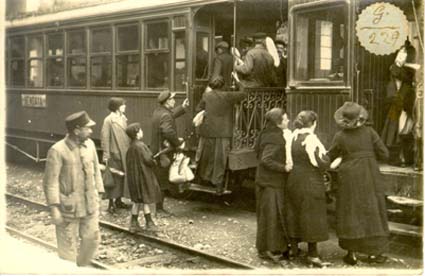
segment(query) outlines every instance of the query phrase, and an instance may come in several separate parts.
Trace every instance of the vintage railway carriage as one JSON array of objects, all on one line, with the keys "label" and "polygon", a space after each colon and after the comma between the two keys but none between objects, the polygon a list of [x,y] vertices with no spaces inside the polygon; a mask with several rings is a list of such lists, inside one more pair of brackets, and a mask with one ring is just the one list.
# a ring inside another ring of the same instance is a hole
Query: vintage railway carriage
[{"label": "vintage railway carriage", "polygon": [[[157,104],[156,99],[161,90],[177,91],[177,100],[181,102],[187,96],[190,100],[192,110],[182,119],[177,120],[179,135],[189,141],[188,150],[193,152],[197,145],[196,132],[192,125],[193,112],[206,87],[214,56],[214,45],[223,40],[235,45],[241,36],[252,36],[255,32],[262,31],[274,37],[276,31],[275,22],[287,20],[287,2],[279,0],[261,1],[257,0],[235,1],[213,0],[178,0],[144,1],[124,0],[102,5],[28,17],[7,22],[6,56],[7,112],[7,145],[36,161],[44,161],[47,148],[65,134],[63,119],[68,114],[84,108],[98,124],[94,129],[93,138],[98,142],[102,122],[107,113],[107,101],[110,96],[120,96],[127,100],[127,116],[130,122],[139,121],[145,131],[146,141],[151,137],[150,117]],[[234,141],[236,152],[233,156],[232,169],[237,170],[255,167],[255,160],[247,158],[245,148],[249,153],[258,130],[262,128],[264,111],[271,106],[284,106],[284,87],[251,90],[249,99],[239,107]]]},{"label": "vintage railway carriage", "polygon": [[[47,147],[65,134],[63,119],[65,115],[85,108],[97,123],[93,137],[98,141],[101,124],[108,112],[106,107],[109,96],[121,96],[127,100],[127,116],[130,122],[141,121],[148,142],[151,133],[150,117],[157,104],[156,99],[159,92],[165,90],[176,91],[178,102],[189,97],[192,111],[178,121],[179,134],[188,141],[188,150],[193,152],[197,146],[196,132],[192,125],[194,110],[207,84],[214,55],[214,46],[220,41],[224,40],[237,47],[240,37],[250,37],[257,31],[266,32],[272,39],[276,36],[277,22],[289,21],[288,78],[287,87],[250,89],[248,98],[235,108],[235,126],[232,152],[229,157],[229,171],[238,171],[256,168],[257,163],[253,149],[254,142],[263,124],[265,111],[275,106],[286,107],[292,119],[302,109],[315,110],[319,116],[318,134],[328,146],[336,130],[332,114],[344,101],[353,100],[364,104],[370,112],[371,122],[379,132],[384,122],[385,87],[389,79],[388,69],[396,55],[378,56],[371,54],[361,47],[356,37],[355,23],[361,10],[368,5],[378,1],[310,0],[167,0],[144,1],[124,0],[97,7],[90,7],[19,19],[7,22],[6,68],[7,144],[36,161],[43,161]],[[408,17],[411,36],[417,42],[417,33],[413,9],[421,1],[388,1],[401,8]]]}]

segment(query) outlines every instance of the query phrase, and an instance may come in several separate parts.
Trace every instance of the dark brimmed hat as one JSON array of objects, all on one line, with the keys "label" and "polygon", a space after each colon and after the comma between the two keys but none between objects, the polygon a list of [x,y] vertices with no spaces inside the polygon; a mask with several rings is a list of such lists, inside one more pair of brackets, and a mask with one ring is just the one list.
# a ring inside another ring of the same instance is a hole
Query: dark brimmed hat
[{"label": "dark brimmed hat", "polygon": [[133,123],[129,125],[128,125],[125,131],[126,131],[126,133],[132,140],[136,139],[138,131],[139,132],[141,128],[141,127],[139,123]]},{"label": "dark brimmed hat", "polygon": [[215,47],[216,50],[218,48],[229,49],[229,43],[226,42],[226,41],[222,41],[218,43]]},{"label": "dark brimmed hat", "polygon": [[162,104],[167,100],[170,98],[174,98],[176,94],[176,93],[168,91],[164,91],[160,93],[157,99],[158,103]]},{"label": "dark brimmed hat", "polygon": [[339,108],[334,114],[334,118],[338,126],[344,129],[353,129],[361,126],[367,121],[368,117],[368,113],[364,107],[354,102],[345,102],[344,105]]},{"label": "dark brimmed hat", "polygon": [[119,109],[119,107],[125,104],[125,100],[122,98],[116,97],[112,97],[111,99],[110,97],[108,104],[108,108],[109,110],[114,112]]},{"label": "dark brimmed hat", "polygon": [[96,123],[92,120],[90,118],[86,111],[81,111],[72,114],[66,117],[65,122],[66,128],[70,131],[74,130],[75,128],[82,127],[91,127],[95,125]]},{"label": "dark brimmed hat", "polygon": [[239,45],[249,45],[249,46],[253,44],[253,40],[251,38],[247,37],[244,37],[239,40]]}]

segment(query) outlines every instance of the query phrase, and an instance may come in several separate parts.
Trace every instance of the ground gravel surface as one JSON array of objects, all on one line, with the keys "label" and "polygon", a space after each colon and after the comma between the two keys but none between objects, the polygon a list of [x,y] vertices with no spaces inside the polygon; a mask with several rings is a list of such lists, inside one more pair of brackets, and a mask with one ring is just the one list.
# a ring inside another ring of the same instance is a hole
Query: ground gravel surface
[{"label": "ground gravel surface", "polygon": [[[256,221],[255,212],[246,210],[250,208],[239,208],[242,204],[235,203],[230,204],[212,196],[196,195],[189,200],[181,200],[167,197],[165,205],[168,210],[172,211],[174,215],[170,217],[163,217],[159,216],[154,219],[161,230],[157,235],[162,238],[214,254],[225,257],[261,268],[309,268],[301,259],[290,263],[285,261],[278,264],[258,258],[255,247],[256,227]],[[417,269],[421,267],[422,262],[420,258],[414,254],[404,254],[409,251],[409,247],[401,253],[400,244],[394,242],[390,247],[398,249],[397,254],[390,254],[390,259],[387,263],[378,265],[361,262],[355,267],[348,267],[341,260],[345,252],[338,247],[338,243],[334,233],[330,233],[330,240],[319,244],[319,249],[323,259],[331,263],[331,268],[348,268],[352,269],[375,268]],[[26,165],[10,163],[7,166],[7,191],[21,195],[45,203],[42,186],[43,170],[42,165]],[[126,227],[129,226],[130,217],[129,210],[119,209],[117,213],[112,215],[107,212],[107,202],[105,199],[102,203],[102,210],[101,219]],[[144,224],[143,216],[141,214],[139,223]],[[306,250],[306,246],[302,244],[301,249]],[[47,213],[43,215],[48,217]]]}]

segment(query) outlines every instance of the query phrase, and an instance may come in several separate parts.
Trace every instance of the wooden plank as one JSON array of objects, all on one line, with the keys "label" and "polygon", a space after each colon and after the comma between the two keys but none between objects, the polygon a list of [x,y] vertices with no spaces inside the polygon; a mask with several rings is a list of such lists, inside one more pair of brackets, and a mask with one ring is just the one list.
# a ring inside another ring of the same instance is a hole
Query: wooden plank
[{"label": "wooden plank", "polygon": [[423,231],[422,227],[411,225],[393,222],[389,222],[389,228],[391,233],[393,234],[418,238],[422,238],[422,231]]}]

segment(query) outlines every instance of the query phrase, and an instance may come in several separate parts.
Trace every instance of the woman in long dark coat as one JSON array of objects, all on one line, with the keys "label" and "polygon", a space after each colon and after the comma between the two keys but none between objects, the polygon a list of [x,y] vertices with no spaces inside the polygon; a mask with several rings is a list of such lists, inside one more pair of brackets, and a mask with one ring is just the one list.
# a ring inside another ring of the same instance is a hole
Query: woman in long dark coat
[{"label": "woman in long dark coat", "polygon": [[284,208],[284,187],[287,177],[286,156],[285,141],[282,130],[287,128],[289,122],[286,114],[279,108],[273,108],[265,114],[266,125],[259,135],[255,148],[259,164],[257,168],[255,181],[256,185],[256,199],[257,231],[256,246],[260,256],[269,258],[276,262],[281,258],[283,253],[287,251],[288,247],[288,240],[285,223]]},{"label": "woman in long dark coat", "polygon": [[297,116],[294,122],[295,129],[293,133],[293,138],[291,143],[293,168],[289,175],[286,192],[287,204],[287,217],[288,233],[291,240],[290,258],[298,256],[298,242],[308,242],[308,251],[307,262],[315,266],[320,267],[327,265],[319,257],[317,243],[328,239],[326,191],[323,181],[322,173],[328,164],[328,160],[325,148],[314,133],[317,122],[317,114],[312,111],[302,111]]},{"label": "woman in long dark coat", "polygon": [[342,162],[338,169],[338,184],[336,200],[337,235],[339,239],[339,245],[349,253],[343,258],[345,262],[353,265],[357,262],[355,252],[361,252],[369,255],[369,261],[382,262],[386,259],[381,254],[388,250],[388,238],[389,232],[388,227],[384,192],[385,188],[379,169],[377,158],[388,159],[388,151],[377,133],[371,127],[363,126],[367,118],[367,111],[357,103],[347,102],[337,110],[334,116],[337,124],[343,129],[335,135],[332,145],[329,150],[329,155],[332,160],[342,156]]},{"label": "woman in long dark coat", "polygon": [[141,140],[143,137],[143,132],[139,123],[133,123],[127,127],[126,132],[132,141],[126,155],[127,174],[128,184],[131,199],[134,204],[131,213],[132,215],[130,225],[130,231],[137,231],[141,229],[138,220],[138,216],[141,203],[142,204],[147,230],[157,230],[157,229],[152,219],[149,204],[157,203],[161,201],[161,191],[158,181],[154,172],[154,168],[156,165],[152,153],[147,145]]},{"label": "woman in long dark coat", "polygon": [[233,134],[233,106],[242,100],[248,95],[244,92],[226,92],[221,90],[224,84],[224,77],[218,76],[210,81],[209,86],[214,90],[204,93],[200,102],[197,107],[197,111],[205,110],[205,116],[199,130],[200,136],[199,144],[196,155],[196,159],[198,164],[197,171],[200,177],[205,181],[207,181],[216,186],[218,195],[223,192],[223,185],[226,167],[231,145],[231,141]]},{"label": "woman in long dark coat", "polygon": [[[124,113],[126,108],[124,99],[113,97],[109,99],[108,108],[111,112],[104,120],[101,132],[101,142],[103,153],[103,161],[111,168],[121,171],[125,174],[126,169],[125,166],[125,157],[130,141],[125,131],[127,124],[127,119]],[[129,197],[126,181],[126,177],[115,174],[112,176],[115,184],[112,188],[106,188],[104,198],[109,199],[108,213],[114,213],[116,208],[128,208],[121,200],[122,197]]]}]

